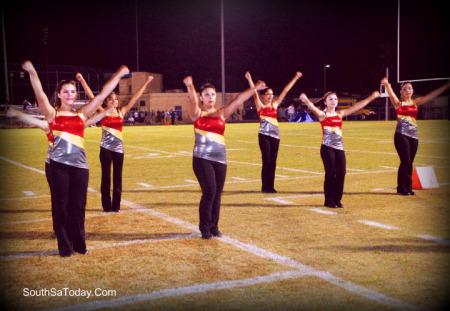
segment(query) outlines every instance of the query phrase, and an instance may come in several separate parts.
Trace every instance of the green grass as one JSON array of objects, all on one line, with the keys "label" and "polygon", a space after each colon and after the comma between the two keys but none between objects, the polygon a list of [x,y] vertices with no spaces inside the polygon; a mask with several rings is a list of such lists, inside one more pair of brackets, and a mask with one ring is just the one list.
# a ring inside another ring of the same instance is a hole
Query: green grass
[{"label": "green grass", "polygon": [[[282,262],[237,247],[237,243],[244,243],[290,259],[296,262],[402,302],[400,307],[390,300],[384,304],[332,283],[316,274],[248,285],[151,299],[136,300],[106,308],[113,310],[203,310],[207,308],[218,310],[394,310],[411,305],[428,310],[438,310],[449,302],[448,282],[450,274],[449,186],[450,182],[449,121],[419,121],[419,149],[415,162],[416,166],[433,166],[441,188],[416,191],[416,196],[401,197],[395,194],[398,159],[393,143],[395,122],[344,122],[343,131],[348,167],[343,198],[344,209],[323,208],[323,167],[319,152],[322,134],[319,123],[297,124],[280,123],[281,140],[276,181],[277,194],[261,194],[261,156],[257,140],[258,124],[228,124],[225,133],[229,164],[221,211],[220,230],[234,241],[215,239],[207,241],[189,235],[197,232],[200,190],[192,170],[193,125],[124,127],[125,156],[122,213],[102,215],[99,193],[88,193],[86,227],[89,255],[64,259],[51,254],[14,259],[8,256],[56,251],[56,241],[52,236],[49,190],[44,174],[31,168],[43,171],[46,154],[46,138],[42,131],[35,129],[0,130],[0,169],[2,173],[0,196],[1,285],[2,301],[8,309],[40,310],[115,299],[122,297],[141,295],[178,288],[191,288],[197,285],[250,279],[299,269]],[[116,291],[116,297],[24,297],[23,289],[63,288],[91,290],[98,288]],[[89,188],[100,189],[100,165],[98,157],[101,128],[88,128],[85,133],[90,175]],[[366,225],[360,221],[370,221],[395,227],[391,230]],[[443,239],[440,243],[422,239],[418,235],[428,235]],[[23,191],[32,191],[35,195],[27,196]],[[153,185],[149,189],[139,183]],[[321,212],[336,212],[330,216]]]}]

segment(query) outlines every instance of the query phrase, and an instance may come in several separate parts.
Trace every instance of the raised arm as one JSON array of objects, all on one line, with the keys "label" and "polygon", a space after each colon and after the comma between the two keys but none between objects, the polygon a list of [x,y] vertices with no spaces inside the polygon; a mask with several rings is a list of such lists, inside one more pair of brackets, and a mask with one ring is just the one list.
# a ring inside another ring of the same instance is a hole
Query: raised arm
[{"label": "raised arm", "polygon": [[299,79],[302,77],[302,73],[298,71],[292,79],[285,87],[279,96],[274,102],[274,105],[273,105],[275,109],[281,104],[287,94],[294,85],[298,79]]},{"label": "raised arm", "polygon": [[341,117],[343,118],[350,115],[359,110],[363,108],[367,105],[373,100],[379,97],[380,97],[380,93],[378,91],[374,91],[370,96],[358,102],[354,105],[347,109],[342,110],[341,113]]},{"label": "raised arm", "polygon": [[32,63],[28,60],[22,64],[22,68],[29,73],[30,79],[31,84],[37,100],[38,104],[40,110],[47,120],[51,120],[55,114],[55,109],[50,103],[47,96],[44,92],[40,80],[36,71]]},{"label": "raised arm", "polygon": [[255,93],[255,91],[263,90],[263,89],[267,88],[265,83],[262,81],[258,81],[255,86],[250,88],[239,94],[228,104],[222,108],[221,109],[223,113],[224,118],[226,119],[235,111],[237,107],[241,105]]},{"label": "raised arm", "polygon": [[91,117],[85,122],[85,128],[90,127],[90,126],[95,124],[101,120],[109,113],[111,114],[115,112],[115,110],[112,106],[111,108],[101,110],[101,111],[95,114]]},{"label": "raised arm", "polygon": [[401,106],[401,102],[400,101],[393,90],[391,85],[386,77],[381,80],[381,83],[384,87],[385,85],[386,92],[387,92],[390,99],[391,104],[393,105],[395,109],[399,108]]},{"label": "raised arm", "polygon": [[325,113],[321,110],[316,107],[309,99],[304,92],[299,97],[301,101],[306,104],[309,109],[317,116],[319,120],[323,120],[325,117]]},{"label": "raised arm", "polygon": [[[254,91],[253,97],[254,99],[255,105],[258,112],[262,107],[263,109],[263,105],[261,101],[257,91]],[[248,72],[246,72],[245,75],[245,77],[248,81],[250,88],[254,88],[254,86],[255,86],[250,73]]]},{"label": "raised arm", "polygon": [[135,104],[142,95],[146,87],[154,78],[153,76],[148,76],[144,82],[139,88],[138,90],[132,97],[128,103],[128,104],[120,108],[122,112],[123,115],[125,115]]},{"label": "raised arm", "polygon": [[77,79],[81,84],[86,94],[89,99],[90,100],[91,100],[95,97],[92,91],[87,83],[81,73],[77,73],[76,77]]},{"label": "raised arm", "polygon": [[129,73],[129,69],[125,66],[121,66],[118,70],[103,87],[101,92],[96,96],[86,105],[81,108],[82,113],[87,117],[91,116],[97,109],[101,105],[104,100],[115,88],[119,82],[121,78]]},{"label": "raised arm", "polygon": [[11,107],[9,107],[6,114],[7,117],[14,117],[27,124],[28,125],[37,127],[41,129],[46,133],[50,133],[50,130],[48,122],[39,119],[33,116],[23,112],[17,110]]},{"label": "raised arm", "polygon": [[193,84],[193,80],[191,76],[186,76],[183,81],[185,84],[187,88],[189,100],[190,101],[189,106],[189,115],[192,121],[196,121],[200,116],[201,114],[201,110],[199,107],[199,101],[197,93]]},{"label": "raised arm", "polygon": [[424,96],[419,97],[415,99],[418,106],[420,106],[429,102],[438,96],[445,91],[450,87],[450,81],[448,81],[448,82],[437,89]]}]

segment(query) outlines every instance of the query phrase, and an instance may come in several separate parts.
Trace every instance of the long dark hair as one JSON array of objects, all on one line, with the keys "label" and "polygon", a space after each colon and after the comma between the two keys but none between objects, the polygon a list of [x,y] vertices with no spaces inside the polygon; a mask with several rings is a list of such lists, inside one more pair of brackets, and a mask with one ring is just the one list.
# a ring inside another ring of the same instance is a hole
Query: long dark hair
[{"label": "long dark hair", "polygon": [[115,92],[111,92],[104,100],[102,104],[102,107],[105,108],[107,107],[107,101],[111,96],[116,94]]},{"label": "long dark hair", "polygon": [[61,106],[61,100],[57,95],[58,94],[59,94],[63,86],[67,84],[70,84],[74,86],[77,91],[77,85],[75,81],[73,80],[62,80],[57,84],[55,92],[56,90],[56,96],[54,106],[56,108],[60,108]]},{"label": "long dark hair", "polygon": [[333,94],[335,94],[337,97],[337,93],[332,91],[328,91],[325,95],[314,103],[315,106],[319,105],[319,109],[323,111],[325,110],[326,106],[325,102],[327,97]]},{"label": "long dark hair", "polygon": [[214,89],[215,92],[216,90],[215,86],[211,83],[207,82],[209,83],[204,83],[200,88],[199,90],[200,96],[203,91],[204,90],[208,88],[210,88]]},{"label": "long dark hair", "polygon": [[260,91],[260,95],[262,96],[266,94],[269,90],[272,90],[272,92],[274,92],[273,89],[269,87],[266,88]]}]

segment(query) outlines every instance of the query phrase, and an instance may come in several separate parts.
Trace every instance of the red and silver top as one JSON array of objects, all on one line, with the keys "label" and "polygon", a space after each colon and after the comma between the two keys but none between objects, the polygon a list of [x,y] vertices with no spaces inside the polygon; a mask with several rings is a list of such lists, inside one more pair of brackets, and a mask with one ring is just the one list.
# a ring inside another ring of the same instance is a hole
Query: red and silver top
[{"label": "red and silver top", "polygon": [[278,139],[280,139],[279,132],[279,126],[277,118],[277,110],[272,106],[268,106],[270,107],[265,107],[261,108],[258,112],[258,114],[260,118],[260,124],[259,133],[263,135],[269,136]]},{"label": "red and silver top", "polygon": [[193,122],[195,135],[195,144],[193,154],[194,157],[202,158],[204,159],[227,164],[224,134],[225,128],[225,121],[220,110],[221,116],[217,117],[204,116],[200,116],[197,120]]},{"label": "red and silver top", "polygon": [[116,152],[120,153],[124,153],[123,138],[122,128],[124,123],[123,116],[120,110],[118,110],[119,115],[113,116],[106,115],[101,121],[102,129],[102,134],[101,147]]},{"label": "red and silver top", "polygon": [[56,111],[56,115],[53,121],[49,123],[50,129],[54,137],[54,146],[49,158],[56,162],[75,167],[86,169],[88,168],[85,151],[84,139],[85,117],[79,109],[77,115],[69,116],[60,115],[59,111]]},{"label": "red and silver top", "polygon": [[344,150],[343,144],[342,133],[342,116],[340,112],[337,112],[337,114],[333,116],[326,116],[326,118],[320,122],[322,127],[323,137],[322,144],[335,149]]},{"label": "red and silver top", "polygon": [[415,99],[411,103],[401,102],[401,106],[396,110],[397,118],[397,123],[396,132],[409,137],[416,139],[418,139],[417,119],[418,109]]}]

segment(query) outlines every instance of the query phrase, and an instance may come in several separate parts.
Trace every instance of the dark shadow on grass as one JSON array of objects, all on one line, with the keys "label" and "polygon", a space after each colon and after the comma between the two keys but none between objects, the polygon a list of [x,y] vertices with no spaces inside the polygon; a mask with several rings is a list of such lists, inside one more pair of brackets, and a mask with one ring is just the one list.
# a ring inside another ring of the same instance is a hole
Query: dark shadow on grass
[{"label": "dark shadow on grass", "polygon": [[124,192],[131,192],[129,193],[137,192],[141,192],[160,193],[190,193],[194,192],[197,193],[202,191],[199,189],[173,189],[169,188],[165,189],[155,189],[149,188],[147,189],[125,189],[121,191]]},{"label": "dark shadow on grass", "polygon": [[410,252],[417,253],[450,253],[450,245],[446,244],[438,243],[433,241],[429,241],[424,239],[410,237],[412,238],[401,238],[385,239],[374,245],[350,246],[346,245],[327,247],[320,247],[317,249],[330,249],[330,248],[336,252],[342,251],[355,252],[374,252],[397,253],[406,253]]},{"label": "dark shadow on grass", "polygon": [[395,192],[344,192],[344,195],[393,195],[397,196],[399,195]]},{"label": "dark shadow on grass", "polygon": [[368,252],[376,252],[399,253],[407,253],[411,252],[418,253],[450,253],[450,246],[436,243],[429,244],[431,245],[412,245],[404,244],[400,245],[390,244],[371,246],[357,247],[339,247],[335,250],[344,250],[353,252],[357,251]]}]

